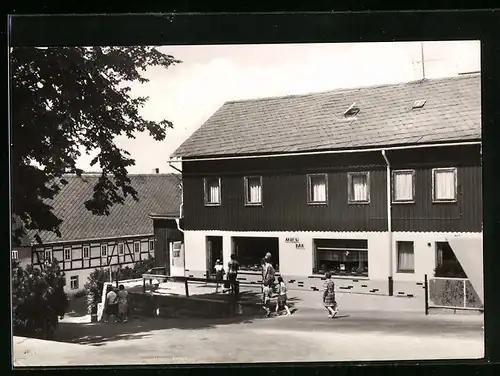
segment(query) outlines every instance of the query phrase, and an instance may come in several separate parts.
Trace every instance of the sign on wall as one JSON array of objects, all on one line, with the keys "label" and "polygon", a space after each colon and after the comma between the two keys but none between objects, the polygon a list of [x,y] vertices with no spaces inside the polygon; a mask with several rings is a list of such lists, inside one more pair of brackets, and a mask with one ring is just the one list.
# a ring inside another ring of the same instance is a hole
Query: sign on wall
[{"label": "sign on wall", "polygon": [[286,238],[285,239],[285,243],[294,244],[296,249],[303,249],[305,248],[303,243],[301,243],[299,238],[295,237],[288,237]]}]

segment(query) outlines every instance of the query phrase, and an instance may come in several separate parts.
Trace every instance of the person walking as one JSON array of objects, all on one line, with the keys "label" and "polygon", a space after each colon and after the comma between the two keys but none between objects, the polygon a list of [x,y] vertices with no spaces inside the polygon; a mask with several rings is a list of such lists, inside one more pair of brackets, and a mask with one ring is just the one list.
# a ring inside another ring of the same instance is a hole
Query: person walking
[{"label": "person walking", "polygon": [[271,263],[271,254],[268,252],[264,258],[262,270],[262,306],[266,313],[266,317],[269,317],[271,314],[271,307],[270,307],[273,291],[275,279],[275,272],[273,267]]},{"label": "person walking", "polygon": [[278,294],[275,312],[278,314],[280,308],[284,308],[286,311],[286,315],[291,315],[291,313],[287,305],[287,287],[284,282],[283,278],[280,276],[277,278],[278,282]]},{"label": "person walking", "polygon": [[324,285],[323,300],[323,304],[329,313],[328,317],[333,318],[337,315],[338,311],[337,303],[335,297],[335,285],[333,279],[330,277],[332,276],[330,272],[327,272],[325,275],[326,280]]},{"label": "person walking", "polygon": [[125,323],[128,321],[128,293],[125,289],[123,284],[119,286],[119,290],[117,294],[118,300],[118,318],[120,322]]},{"label": "person walking", "polygon": [[[237,282],[237,276],[239,269],[239,263],[236,259],[236,255],[235,254],[231,254],[231,259],[228,264],[228,268],[227,277],[228,281]],[[233,293],[234,293],[236,297],[239,293],[239,287],[237,283],[233,283],[231,287],[233,289]]]},{"label": "person walking", "polygon": [[220,259],[217,259],[216,262],[214,269],[215,269],[216,283],[216,293],[218,293],[219,283],[222,283],[225,272],[223,265]]}]

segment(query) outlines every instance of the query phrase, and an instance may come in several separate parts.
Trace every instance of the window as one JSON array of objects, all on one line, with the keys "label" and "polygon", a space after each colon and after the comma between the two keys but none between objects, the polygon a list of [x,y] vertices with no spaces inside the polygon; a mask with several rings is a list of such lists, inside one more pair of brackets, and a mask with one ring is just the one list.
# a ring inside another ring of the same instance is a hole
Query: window
[{"label": "window", "polygon": [[262,177],[244,177],[245,193],[245,205],[262,205]]},{"label": "window", "polygon": [[47,262],[51,262],[52,260],[52,250],[45,250],[44,253],[44,260]]},{"label": "window", "polygon": [[107,256],[107,246],[108,245],[105,244],[101,245],[101,256]]},{"label": "window", "polygon": [[417,100],[413,103],[412,108],[412,109],[416,109],[423,108],[424,104],[425,106],[426,100],[424,99],[422,100]]},{"label": "window", "polygon": [[17,250],[13,250],[12,253],[12,258],[13,260],[17,260],[19,259],[18,256],[18,252]]},{"label": "window", "polygon": [[71,260],[72,252],[71,253],[72,249],[70,248],[64,248],[64,260]]},{"label": "window", "polygon": [[327,174],[312,174],[307,176],[308,180],[308,202],[311,204],[326,204],[328,200],[327,199]]},{"label": "window", "polygon": [[455,202],[457,198],[457,172],[456,168],[440,168],[438,169],[433,169],[432,190],[433,188],[433,202]]},{"label": "window", "polygon": [[392,201],[396,203],[410,203],[414,202],[415,182],[415,170],[397,170],[393,172],[392,181],[393,179],[393,194]]},{"label": "window", "polygon": [[221,200],[221,178],[204,178],[205,201],[205,206],[220,206]]},{"label": "window", "polygon": [[119,243],[118,246],[118,253],[119,255],[123,255],[124,253],[124,245],[123,243]]},{"label": "window", "polygon": [[369,172],[356,172],[354,173],[348,173],[348,197],[349,203],[369,203],[370,198],[369,189]]},{"label": "window", "polygon": [[360,110],[360,108],[355,104],[357,103],[353,103],[344,113],[344,116],[347,117],[354,116],[358,114]]},{"label": "window", "polygon": [[149,240],[149,251],[154,251],[154,240]]},{"label": "window", "polygon": [[84,259],[88,259],[90,256],[90,247],[88,246],[83,246],[83,257]]},{"label": "window", "polygon": [[135,253],[139,253],[140,251],[140,242],[134,242],[134,251]]},{"label": "window", "polygon": [[347,276],[355,276],[368,277],[368,241],[365,239],[316,239],[314,242],[315,251],[313,269],[313,273],[318,274],[323,274],[329,271],[334,275]]},{"label": "window", "polygon": [[414,273],[414,243],[411,241],[399,241],[395,244],[397,244],[397,271],[403,273]]},{"label": "window", "polygon": [[[276,272],[279,272],[279,265],[280,261],[279,254],[279,238],[273,237],[232,237],[232,250],[236,256],[236,260],[239,262],[241,271],[249,271],[261,273],[262,271],[262,260],[266,253],[271,253],[271,261]],[[227,273],[227,264],[224,267]]]},{"label": "window", "polygon": [[71,290],[75,290],[79,289],[79,280],[78,276],[71,276],[70,279],[70,286]]},{"label": "window", "polygon": [[436,242],[436,263],[435,276],[438,277],[461,278],[467,278],[467,276],[453,251],[448,242]]}]

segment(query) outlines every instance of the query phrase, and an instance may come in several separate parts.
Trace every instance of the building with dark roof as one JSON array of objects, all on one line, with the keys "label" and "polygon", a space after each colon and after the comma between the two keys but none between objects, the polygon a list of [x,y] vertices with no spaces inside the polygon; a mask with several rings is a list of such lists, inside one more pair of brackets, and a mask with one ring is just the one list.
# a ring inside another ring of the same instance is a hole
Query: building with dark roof
[{"label": "building with dark roof", "polygon": [[260,259],[269,251],[282,276],[295,288],[316,289],[322,284],[321,278],[326,270],[334,273],[338,288],[377,294],[422,295],[424,276],[463,273],[446,239],[456,236],[482,236],[481,141],[481,79],[479,73],[454,77],[332,91],[323,93],[227,102],[175,151],[171,158],[182,163],[186,275],[203,276],[210,273],[217,258],[223,258],[226,265],[231,254],[235,253],[242,266],[240,276],[242,280],[258,282],[260,278]]},{"label": "building with dark roof", "polygon": [[[43,243],[38,243],[35,238],[37,231],[32,230],[28,231],[28,246],[31,251],[31,263],[38,265],[48,258],[57,258],[66,275],[67,282],[66,286],[69,291],[82,289],[89,275],[95,268],[119,265],[123,267],[132,265],[136,262],[153,255],[163,267],[170,242],[182,239],[182,235],[177,229],[175,218],[179,218],[182,199],[182,190],[181,177],[176,174],[161,174],[130,174],[131,184],[138,193],[139,200],[135,201],[131,196],[127,196],[123,204],[116,204],[111,207],[109,215],[98,216],[93,214],[85,208],[84,203],[92,197],[99,174],[68,175],[64,177],[67,182],[53,200],[46,200],[53,208],[53,213],[63,220],[60,227],[61,237],[50,231],[37,232]],[[150,216],[159,214],[167,218],[164,227],[169,229],[172,238],[167,240],[164,228],[156,229]]]}]

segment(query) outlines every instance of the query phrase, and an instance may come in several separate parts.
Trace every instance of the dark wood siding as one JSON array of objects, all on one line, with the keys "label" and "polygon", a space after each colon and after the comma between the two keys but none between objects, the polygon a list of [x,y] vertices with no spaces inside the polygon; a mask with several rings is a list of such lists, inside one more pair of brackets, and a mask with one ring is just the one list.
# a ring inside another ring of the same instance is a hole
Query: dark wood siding
[{"label": "dark wood siding", "polygon": [[[383,219],[386,207],[385,173],[384,162],[380,153],[373,155],[352,155],[348,158],[336,155],[295,158],[241,161],[228,161],[213,163],[197,162],[183,165],[184,210],[186,230],[279,231],[383,231],[387,229],[386,223]],[[348,172],[370,171],[370,204],[348,205]],[[311,205],[307,203],[307,173],[328,173],[328,206]],[[250,207],[244,205],[244,175],[263,175],[263,205]],[[203,176],[220,173],[221,179],[222,198],[220,207],[204,207]],[[352,163],[352,167],[345,166],[348,160]]]},{"label": "dark wood siding", "polygon": [[170,273],[170,255],[169,242],[179,241],[183,241],[183,234],[177,230],[175,221],[171,220],[155,219],[154,222],[155,246],[154,252],[155,256],[155,265],[161,267],[165,267],[167,275],[171,274]]},{"label": "dark wood siding", "polygon": [[[416,151],[392,153],[390,157],[395,168],[411,168],[415,170],[415,202],[411,204],[393,204],[393,230],[397,231],[478,232],[482,231],[482,172],[479,147],[463,147],[429,151],[419,155]],[[457,167],[457,203],[432,203],[432,169],[439,167]]]},{"label": "dark wood siding", "polygon": [[[326,155],[260,159],[213,161],[183,163],[184,214],[186,230],[267,231],[387,231],[386,175],[385,162],[380,152],[359,154]],[[393,204],[393,231],[481,231],[482,219],[481,175],[480,152],[479,146],[418,149],[387,152],[392,168],[399,169],[411,168],[416,170],[415,204]],[[432,202],[432,170],[436,167],[458,167],[458,199],[456,203],[436,204]],[[347,172],[370,171],[370,203],[365,205],[348,205]],[[328,206],[307,205],[307,173],[328,173]],[[244,205],[244,186],[243,177],[250,175],[263,175],[263,205],[251,207]],[[206,207],[204,203],[203,180],[205,176],[221,176],[222,199],[220,207]]]}]

